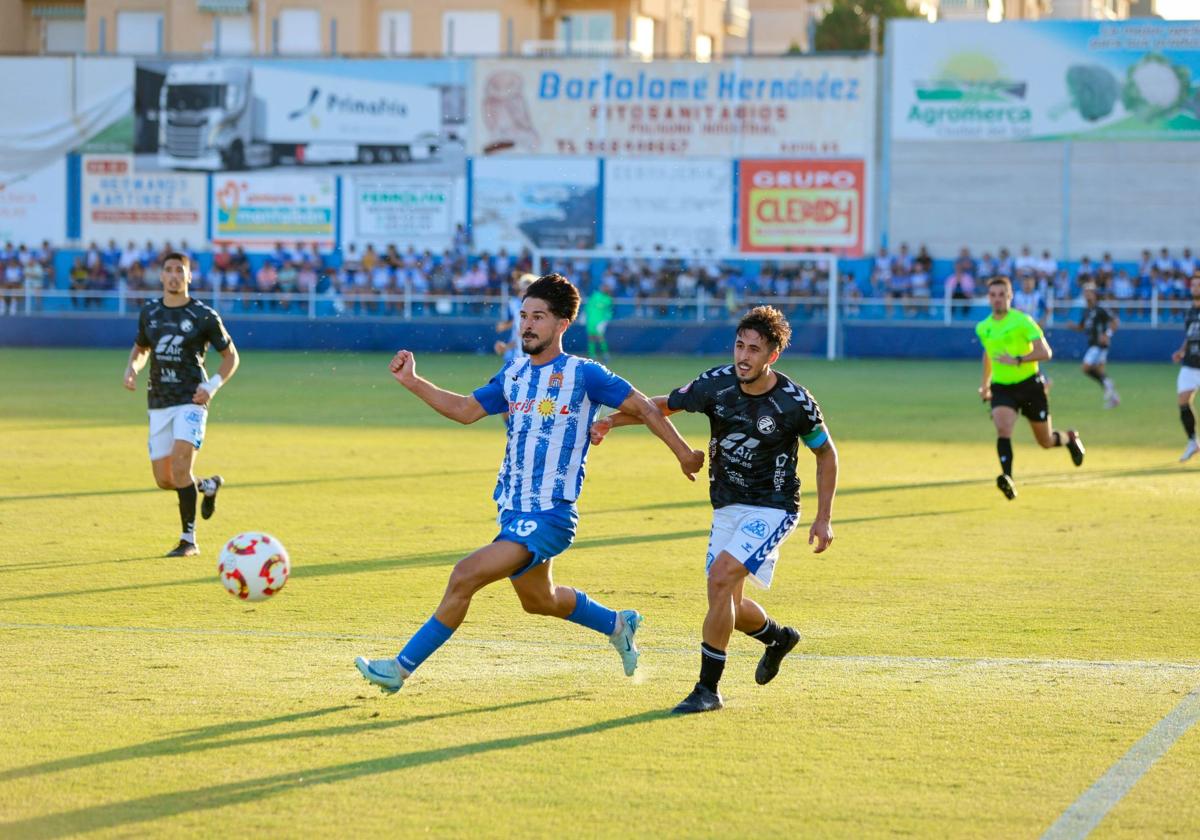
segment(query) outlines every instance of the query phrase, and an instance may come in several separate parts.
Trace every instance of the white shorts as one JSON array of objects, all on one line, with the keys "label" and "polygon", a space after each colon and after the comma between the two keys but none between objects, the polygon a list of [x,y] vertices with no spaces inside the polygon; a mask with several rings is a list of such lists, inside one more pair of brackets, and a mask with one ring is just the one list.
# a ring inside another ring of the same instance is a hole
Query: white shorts
[{"label": "white shorts", "polygon": [[770,588],[781,545],[796,527],[798,515],[784,510],[736,504],[714,510],[706,564],[706,575],[718,555],[724,550],[747,568],[754,583],[763,588]]},{"label": "white shorts", "polygon": [[165,408],[149,410],[149,436],[148,440],[149,456],[152,461],[170,456],[175,440],[182,440],[191,443],[195,449],[199,449],[203,443],[207,417],[207,407],[194,404],[181,404]]},{"label": "white shorts", "polygon": [[1082,364],[1091,367],[1106,365],[1108,349],[1096,345],[1092,345],[1087,348],[1082,360]]},{"label": "white shorts", "polygon": [[1177,379],[1177,393],[1185,393],[1200,389],[1200,369],[1186,366],[1182,366],[1179,371]]}]

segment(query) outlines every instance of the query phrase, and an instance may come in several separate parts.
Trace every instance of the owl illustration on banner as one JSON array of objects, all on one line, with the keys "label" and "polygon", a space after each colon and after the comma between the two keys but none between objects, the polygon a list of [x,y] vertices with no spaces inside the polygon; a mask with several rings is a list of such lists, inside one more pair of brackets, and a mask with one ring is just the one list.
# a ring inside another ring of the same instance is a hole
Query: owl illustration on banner
[{"label": "owl illustration on banner", "polygon": [[484,154],[492,154],[509,150],[536,151],[541,140],[535,129],[523,89],[524,83],[521,76],[511,71],[497,71],[488,76],[484,88],[483,115],[488,137],[483,149]]}]

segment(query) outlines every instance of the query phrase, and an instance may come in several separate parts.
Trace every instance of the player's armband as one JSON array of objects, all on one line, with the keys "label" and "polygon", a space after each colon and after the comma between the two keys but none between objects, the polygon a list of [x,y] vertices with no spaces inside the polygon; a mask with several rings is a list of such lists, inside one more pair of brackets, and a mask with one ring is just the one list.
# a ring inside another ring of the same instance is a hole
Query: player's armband
[{"label": "player's armband", "polygon": [[811,449],[817,449],[830,439],[823,425],[817,427],[807,434],[801,436],[806,446]]}]

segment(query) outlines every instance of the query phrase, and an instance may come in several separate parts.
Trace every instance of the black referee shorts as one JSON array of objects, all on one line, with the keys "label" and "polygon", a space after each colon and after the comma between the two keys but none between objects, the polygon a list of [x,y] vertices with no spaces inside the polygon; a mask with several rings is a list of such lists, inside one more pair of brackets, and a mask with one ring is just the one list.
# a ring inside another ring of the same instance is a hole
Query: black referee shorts
[{"label": "black referee shorts", "polygon": [[1049,416],[1049,407],[1044,378],[1040,373],[1016,383],[1007,384],[992,383],[991,388],[991,405],[993,409],[1000,406],[1013,408],[1030,420],[1037,422],[1046,421]]}]

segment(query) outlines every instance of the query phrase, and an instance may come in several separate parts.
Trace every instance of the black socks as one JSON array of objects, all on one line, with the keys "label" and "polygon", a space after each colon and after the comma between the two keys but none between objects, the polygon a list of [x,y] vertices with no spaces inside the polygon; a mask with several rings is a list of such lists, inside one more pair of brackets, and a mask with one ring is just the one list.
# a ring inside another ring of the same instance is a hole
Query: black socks
[{"label": "black socks", "polygon": [[194,544],[195,540],[194,535],[198,491],[194,484],[189,484],[184,487],[176,489],[178,499],[182,532],[186,539]]},{"label": "black socks", "polygon": [[1194,413],[1190,405],[1182,405],[1180,408],[1180,418],[1184,429],[1189,440],[1195,438],[1196,434],[1196,423]]},{"label": "black socks", "polygon": [[746,633],[747,635],[758,640],[764,644],[769,646],[779,644],[785,641],[787,637],[780,625],[772,619],[768,617],[765,624],[759,629],[755,631]]},{"label": "black socks", "polygon": [[719,683],[724,669],[726,658],[725,651],[719,650],[705,643],[701,643],[702,660],[699,680],[700,684],[712,691],[717,692]]},{"label": "black socks", "polygon": [[997,437],[997,451],[1002,469],[1004,475],[1012,477],[1013,453],[1011,438]]}]

